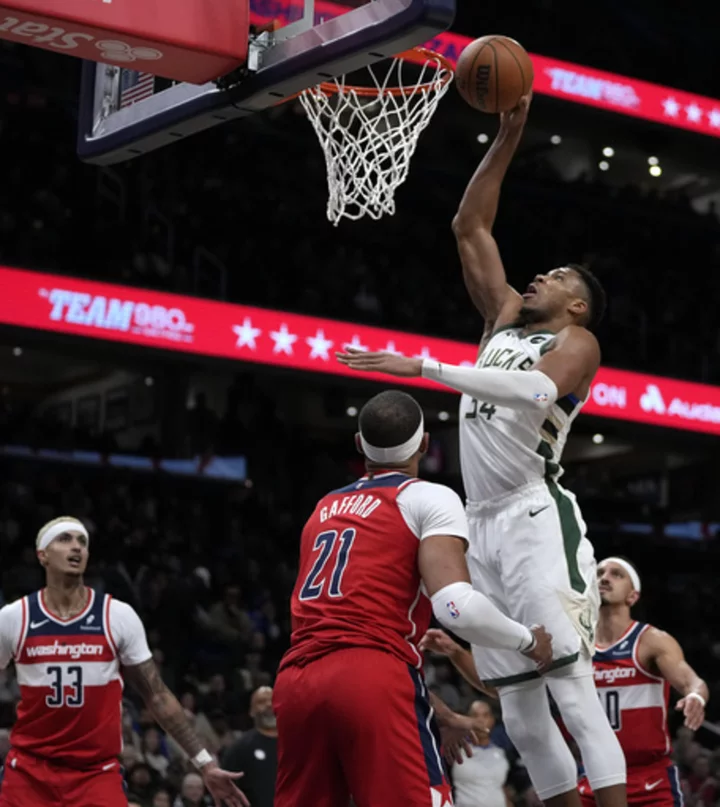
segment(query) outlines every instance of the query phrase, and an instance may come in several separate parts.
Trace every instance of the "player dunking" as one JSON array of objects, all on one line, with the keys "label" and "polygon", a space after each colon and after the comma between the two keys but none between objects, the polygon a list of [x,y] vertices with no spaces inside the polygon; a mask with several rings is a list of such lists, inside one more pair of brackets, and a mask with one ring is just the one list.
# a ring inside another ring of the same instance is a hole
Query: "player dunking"
[{"label": "player dunking", "polygon": [[[681,807],[683,801],[677,769],[671,760],[671,743],[667,725],[667,714],[670,686],[676,689],[682,697],[676,708],[684,713],[686,726],[694,731],[701,726],[709,694],[707,686],[685,660],[682,649],[672,636],[647,624],[634,621],[630,610],[640,597],[641,583],[636,568],[624,558],[612,557],[601,562],[598,567],[601,604],[597,635],[597,647],[593,662],[598,694],[623,749],[628,766],[627,787],[628,804],[640,807]],[[584,807],[595,807],[589,782],[584,777],[578,786]]]},{"label": "player dunking", "polygon": [[600,807],[622,807],[625,803],[625,758],[595,694],[591,662],[599,601],[594,553],[573,495],[558,485],[560,457],[572,423],[586,399],[600,360],[599,345],[590,330],[603,314],[604,292],[594,276],[581,267],[565,266],[535,277],[522,296],[509,285],[492,231],[503,179],[524,130],[530,98],[526,96],[515,109],[502,115],[498,135],[469,184],[453,224],[469,294],[486,321],[476,368],[461,367],[382,353],[361,353],[350,348],[337,359],[354,369],[430,378],[464,393],[460,408],[461,464],[471,531],[468,561],[474,585],[508,615],[524,624],[543,623],[553,636],[555,667],[541,679],[527,660],[497,648],[476,653],[476,669],[484,681],[498,687],[506,730],[524,761],[539,797],[552,807],[579,805],[574,759],[552,717],[546,691],[547,684],[580,750]]},{"label": "player dunking", "polygon": [[527,656],[532,668],[551,660],[550,638],[541,627],[531,630],[501,614],[487,599],[472,588],[465,558],[468,526],[461,500],[450,488],[417,479],[419,461],[427,446],[422,410],[410,395],[392,390],[373,397],[360,412],[357,442],[366,459],[367,474],[355,483],[322,497],[304,528],[301,540],[299,574],[291,600],[293,629],[290,650],[283,656],[273,694],[278,730],[278,772],[274,807],[338,807],[352,797],[356,807],[441,807],[452,803],[451,790],[443,772],[434,718],[421,672],[422,658],[417,646],[428,626],[431,613],[465,639]]},{"label": "player dunking", "polygon": [[36,544],[38,557],[46,572],[46,587],[0,609],[0,670],[14,660],[21,696],[0,786],[0,807],[128,807],[118,758],[122,749],[121,703],[124,677],[139,691],[152,715],[194,761],[218,806],[247,807],[248,801],[232,780],[242,775],[221,770],[188,723],[181,705],[163,683],[150,653],[141,620],[130,606],[107,595],[101,597],[82,583],[88,559],[89,534],[79,519],[63,517],[47,523],[38,533]]}]

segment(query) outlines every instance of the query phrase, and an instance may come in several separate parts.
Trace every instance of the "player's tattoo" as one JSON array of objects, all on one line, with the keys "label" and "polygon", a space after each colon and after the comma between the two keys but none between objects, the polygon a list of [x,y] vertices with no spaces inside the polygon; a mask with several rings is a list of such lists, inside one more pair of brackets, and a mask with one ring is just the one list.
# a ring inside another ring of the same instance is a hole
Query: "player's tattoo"
[{"label": "player's tattoo", "polygon": [[163,681],[155,662],[151,659],[143,663],[123,668],[124,678],[139,694],[157,722],[181,747],[192,758],[206,747],[188,720],[182,706]]}]

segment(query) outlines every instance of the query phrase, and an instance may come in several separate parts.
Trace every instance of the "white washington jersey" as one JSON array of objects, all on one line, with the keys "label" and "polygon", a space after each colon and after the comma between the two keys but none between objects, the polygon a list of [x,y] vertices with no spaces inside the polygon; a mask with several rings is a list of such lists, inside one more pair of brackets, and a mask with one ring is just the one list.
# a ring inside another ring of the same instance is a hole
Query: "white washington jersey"
[{"label": "white washington jersey", "polygon": [[[556,479],[561,475],[560,458],[572,423],[584,402],[571,394],[557,400],[549,409],[532,412],[496,406],[463,394],[460,406],[460,455],[463,480],[468,501],[483,502],[543,479]],[[476,366],[511,371],[529,371],[548,349],[556,334],[546,331],[539,331],[523,336],[521,328],[510,326],[496,331],[479,356]]]}]

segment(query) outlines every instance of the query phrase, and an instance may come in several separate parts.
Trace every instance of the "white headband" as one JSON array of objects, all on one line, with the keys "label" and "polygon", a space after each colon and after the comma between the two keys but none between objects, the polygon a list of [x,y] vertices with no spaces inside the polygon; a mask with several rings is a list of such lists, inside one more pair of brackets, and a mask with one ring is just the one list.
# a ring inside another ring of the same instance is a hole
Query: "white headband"
[{"label": "white headband", "polygon": [[637,592],[641,592],[641,581],[635,569],[626,561],[621,558],[615,557],[608,557],[599,564],[601,566],[609,562],[615,563],[623,568],[626,572],[631,580],[633,587]]},{"label": "white headband", "polygon": [[424,433],[424,419],[421,417],[420,423],[415,433],[406,441],[400,445],[389,447],[377,447],[368,443],[360,431],[360,441],[363,453],[368,460],[377,463],[385,463],[396,464],[404,462],[414,455],[418,450],[422,441]]},{"label": "white headband", "polygon": [[36,548],[38,551],[45,550],[51,542],[64,533],[68,533],[78,536],[83,536],[89,541],[89,536],[87,530],[83,524],[77,520],[73,519],[68,519],[54,523],[50,526],[47,525],[39,531],[36,541]]}]

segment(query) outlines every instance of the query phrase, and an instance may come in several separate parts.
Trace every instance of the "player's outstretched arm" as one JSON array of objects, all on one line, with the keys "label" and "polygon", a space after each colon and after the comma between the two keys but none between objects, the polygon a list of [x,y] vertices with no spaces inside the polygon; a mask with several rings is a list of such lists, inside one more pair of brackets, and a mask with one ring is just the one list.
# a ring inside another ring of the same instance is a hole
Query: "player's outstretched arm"
[{"label": "player's outstretched arm", "polygon": [[676,709],[683,712],[686,726],[695,732],[705,720],[705,707],[709,698],[709,691],[706,684],[686,661],[681,646],[670,634],[655,628],[651,628],[642,635],[639,649],[641,661],[648,666],[655,667],[667,682],[684,697],[677,703]]},{"label": "player's outstretched arm", "polygon": [[402,377],[422,376],[493,405],[534,412],[547,409],[560,398],[572,393],[584,398],[600,363],[600,350],[596,337],[583,327],[572,325],[563,329],[551,343],[550,348],[529,371],[500,369],[492,367],[465,367],[447,364],[431,359],[419,359],[382,352],[363,352],[350,347],[336,354],[338,361],[355,370],[370,372],[382,372]]},{"label": "player's outstretched arm", "polygon": [[140,664],[122,667],[124,678],[140,695],[156,721],[181,747],[198,767],[208,790],[214,798],[217,807],[221,807],[223,802],[230,807],[249,807],[249,802],[242,791],[238,789],[233,780],[240,778],[244,774],[229,772],[221,769],[209,753],[188,720],[182,706],[163,681],[155,662],[150,659]]},{"label": "player's outstretched arm", "polygon": [[506,275],[492,229],[497,213],[502,182],[520,141],[526,120],[531,97],[527,95],[515,109],[501,115],[500,129],[494,141],[468,185],[453,222],[465,283],[471,298],[485,320],[485,337],[495,327],[515,318],[522,303],[520,295],[507,284]]},{"label": "player's outstretched arm", "polygon": [[430,535],[421,541],[418,556],[419,570],[433,605],[433,612],[440,623],[468,642],[477,645],[518,651],[533,659],[542,671],[552,662],[551,636],[541,628],[530,629],[504,615],[482,593],[473,590],[465,557],[465,541],[459,537],[447,535]]}]

